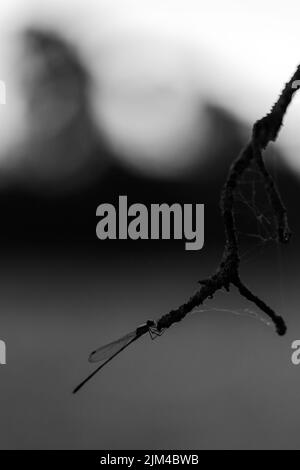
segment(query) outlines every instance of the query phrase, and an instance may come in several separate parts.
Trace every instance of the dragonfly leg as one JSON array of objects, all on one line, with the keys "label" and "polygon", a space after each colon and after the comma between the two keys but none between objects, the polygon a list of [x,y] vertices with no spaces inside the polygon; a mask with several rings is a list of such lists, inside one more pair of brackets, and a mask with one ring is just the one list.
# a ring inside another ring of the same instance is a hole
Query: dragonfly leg
[{"label": "dragonfly leg", "polygon": [[157,339],[155,338],[159,337],[164,333],[165,329],[159,330],[158,329],[154,327],[150,327],[149,329],[149,333],[152,340]]},{"label": "dragonfly leg", "polygon": [[155,333],[157,336],[161,336],[166,330],[166,328],[164,328],[160,330],[159,331],[156,327],[155,329],[154,327]]},{"label": "dragonfly leg", "polygon": [[148,331],[149,331],[149,333],[151,340],[154,340],[156,337],[154,332],[151,327],[150,327]]}]

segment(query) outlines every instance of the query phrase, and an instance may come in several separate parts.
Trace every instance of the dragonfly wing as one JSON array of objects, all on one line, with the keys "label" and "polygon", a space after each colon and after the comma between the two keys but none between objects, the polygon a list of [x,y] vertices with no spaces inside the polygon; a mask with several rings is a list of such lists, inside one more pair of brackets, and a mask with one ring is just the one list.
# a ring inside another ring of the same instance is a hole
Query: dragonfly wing
[{"label": "dragonfly wing", "polygon": [[89,362],[96,363],[94,362],[99,362],[107,359],[111,356],[115,354],[120,348],[122,348],[133,339],[136,335],[136,330],[134,330],[134,331],[125,335],[117,340],[112,342],[97,349],[90,354],[89,358]]}]

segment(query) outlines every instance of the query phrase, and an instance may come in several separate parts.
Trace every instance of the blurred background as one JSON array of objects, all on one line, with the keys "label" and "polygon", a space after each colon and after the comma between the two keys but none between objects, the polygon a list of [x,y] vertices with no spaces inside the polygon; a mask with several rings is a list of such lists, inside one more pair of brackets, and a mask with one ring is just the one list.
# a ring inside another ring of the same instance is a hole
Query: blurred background
[{"label": "blurred background", "polygon": [[[241,186],[238,214],[241,230],[255,237],[241,237],[242,275],[249,286],[287,320],[288,334],[280,339],[264,318],[233,291],[229,294],[220,292],[199,311],[194,313],[153,342],[146,336],[121,355],[75,397],[70,392],[92,370],[87,360],[90,351],[181,305],[198,288],[197,281],[212,274],[223,251],[223,227],[217,203],[230,164],[247,141],[253,122],[267,112],[299,62],[297,15],[299,8],[296,1],[271,4],[267,0],[239,2],[235,0],[151,0],[71,0],[65,1],[3,0],[0,9],[0,79],[6,83],[6,105],[0,105],[0,192],[1,238],[0,337],[7,343],[7,365],[0,368],[0,395],[1,411],[0,448],[5,449],[217,449],[298,448],[300,370],[291,364],[291,342],[300,338],[298,271],[300,229],[297,204],[300,182],[299,97],[292,103],[278,142],[267,151],[267,163],[282,192],[294,234],[292,243],[283,249],[271,242],[272,228],[263,187],[253,171]],[[183,241],[99,241],[96,237],[96,207],[103,202],[117,204],[119,195],[127,195],[130,203],[205,203],[205,246],[201,252],[185,252]]]}]

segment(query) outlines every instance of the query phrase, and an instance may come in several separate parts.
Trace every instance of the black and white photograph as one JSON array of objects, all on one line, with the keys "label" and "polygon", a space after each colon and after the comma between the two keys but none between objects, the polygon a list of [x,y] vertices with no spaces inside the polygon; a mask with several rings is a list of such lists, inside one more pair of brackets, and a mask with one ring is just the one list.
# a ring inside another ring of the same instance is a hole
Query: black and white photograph
[{"label": "black and white photograph", "polygon": [[91,461],[83,460],[85,468],[119,465],[130,468],[165,467],[184,464],[204,468],[203,451],[300,450],[300,215],[300,2],[295,0],[46,0],[0,0],[0,451],[93,451]]}]

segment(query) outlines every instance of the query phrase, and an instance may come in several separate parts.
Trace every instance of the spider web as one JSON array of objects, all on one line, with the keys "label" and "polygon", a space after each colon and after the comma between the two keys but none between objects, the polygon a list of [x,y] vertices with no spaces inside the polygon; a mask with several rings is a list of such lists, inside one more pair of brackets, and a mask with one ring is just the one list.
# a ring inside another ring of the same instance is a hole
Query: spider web
[{"label": "spider web", "polygon": [[[278,241],[277,226],[277,222],[274,216],[274,212],[267,193],[264,178],[256,166],[255,162],[252,162],[240,180],[236,190],[236,194],[234,206],[236,227],[239,249],[240,253],[241,267],[246,264],[252,261],[257,263],[259,257],[267,254],[277,261],[275,268],[281,305],[283,308],[282,277],[281,246]],[[258,319],[270,327],[271,323],[255,311],[243,308],[242,312],[236,311],[232,311],[232,313],[249,316]],[[273,177],[277,181],[277,155],[269,155],[269,162],[272,169]]]},{"label": "spider web", "polygon": [[[236,231],[238,238],[241,266],[255,260],[265,254],[268,249],[271,254],[274,250],[277,260],[277,264],[276,268],[281,307],[283,307],[281,250],[277,234],[277,226],[273,210],[265,186],[265,181],[255,163],[252,163],[245,172],[243,176],[240,180],[236,189],[234,208]],[[195,308],[193,312],[205,313],[206,312],[218,312],[235,315],[241,317],[247,317],[263,323],[267,326],[272,326],[272,322],[260,313],[255,310],[247,308],[227,308],[215,306],[210,308]],[[273,161],[272,161],[275,175],[272,175],[276,181],[276,167],[277,155]]]},{"label": "spider web", "polygon": [[264,254],[265,250],[272,247],[278,249],[279,247],[277,236],[277,227],[273,209],[272,209],[265,186],[265,182],[263,177],[256,167],[255,163],[251,163],[253,164],[246,170],[237,187],[234,207],[238,240],[240,251],[241,265],[247,263],[253,259]]}]

